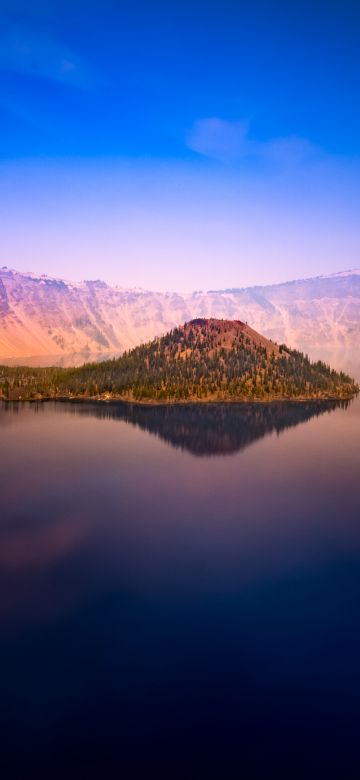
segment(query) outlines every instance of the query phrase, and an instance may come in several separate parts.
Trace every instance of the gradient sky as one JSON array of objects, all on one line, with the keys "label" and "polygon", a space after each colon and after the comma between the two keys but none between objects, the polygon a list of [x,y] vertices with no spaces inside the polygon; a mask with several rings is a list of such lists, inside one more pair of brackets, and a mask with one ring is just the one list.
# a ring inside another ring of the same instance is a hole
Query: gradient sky
[{"label": "gradient sky", "polygon": [[78,0],[0,0],[0,265],[75,279],[102,278],[113,284],[159,289],[211,289],[271,282],[359,267],[360,229],[360,3],[356,0],[271,1],[131,0],[82,2]]}]

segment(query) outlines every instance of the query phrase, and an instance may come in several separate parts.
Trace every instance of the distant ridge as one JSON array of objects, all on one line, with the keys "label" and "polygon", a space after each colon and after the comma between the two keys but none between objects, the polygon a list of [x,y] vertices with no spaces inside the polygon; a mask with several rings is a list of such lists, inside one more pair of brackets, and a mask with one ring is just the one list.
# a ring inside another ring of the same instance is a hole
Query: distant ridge
[{"label": "distant ridge", "polygon": [[180,323],[199,317],[212,317],[243,320],[272,340],[306,351],[313,358],[331,362],[336,368],[348,370],[360,377],[360,269],[341,271],[334,274],[270,285],[183,294],[172,292],[151,292],[140,289],[113,288],[100,280],[76,282],[30,273],[21,273],[4,267],[0,269],[0,362],[34,364],[78,365],[87,360],[100,360],[121,354],[125,350],[163,334]]}]

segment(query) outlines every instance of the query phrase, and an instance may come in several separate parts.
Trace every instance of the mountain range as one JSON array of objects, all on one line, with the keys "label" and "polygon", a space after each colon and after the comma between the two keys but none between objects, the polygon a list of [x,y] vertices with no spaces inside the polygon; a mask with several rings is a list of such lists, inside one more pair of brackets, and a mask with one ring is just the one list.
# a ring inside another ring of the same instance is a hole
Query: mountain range
[{"label": "mountain range", "polygon": [[351,270],[330,275],[265,286],[194,292],[190,293],[160,292],[112,287],[101,280],[77,282],[20,272],[3,267],[0,271],[0,362],[30,365],[80,365],[85,361],[106,359],[163,334],[182,323],[198,317],[242,320],[268,338],[308,353],[311,358],[324,360],[336,368],[348,371],[360,378],[360,270]]}]

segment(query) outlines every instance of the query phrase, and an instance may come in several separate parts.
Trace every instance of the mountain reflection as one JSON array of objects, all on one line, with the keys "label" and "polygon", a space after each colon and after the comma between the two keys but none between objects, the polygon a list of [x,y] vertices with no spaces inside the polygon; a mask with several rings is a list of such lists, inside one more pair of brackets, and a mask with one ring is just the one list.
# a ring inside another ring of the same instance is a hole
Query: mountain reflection
[{"label": "mountain reflection", "polygon": [[318,401],[308,401],[276,402],[269,404],[200,404],[149,406],[124,403],[113,403],[99,402],[95,403],[73,402],[66,406],[68,412],[105,419],[120,420],[136,426],[153,434],[175,447],[199,456],[234,454],[252,443],[275,431],[279,434],[283,431],[309,421],[313,417],[331,412],[338,408],[346,409],[352,401],[338,400]]}]

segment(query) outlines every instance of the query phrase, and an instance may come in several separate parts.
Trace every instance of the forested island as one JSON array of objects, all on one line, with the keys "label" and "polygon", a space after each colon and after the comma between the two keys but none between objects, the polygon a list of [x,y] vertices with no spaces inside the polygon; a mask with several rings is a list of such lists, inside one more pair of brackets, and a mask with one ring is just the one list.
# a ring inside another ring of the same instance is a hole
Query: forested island
[{"label": "forested island", "polygon": [[0,367],[0,396],[5,401],[79,398],[152,403],[228,401],[261,401],[303,399],[351,398],[359,389],[353,378],[342,372],[337,372],[321,361],[313,362],[304,354],[268,340],[239,320],[195,319],[144,345],[139,346],[125,353],[119,358],[97,363],[91,363],[75,368],[62,368]]}]

